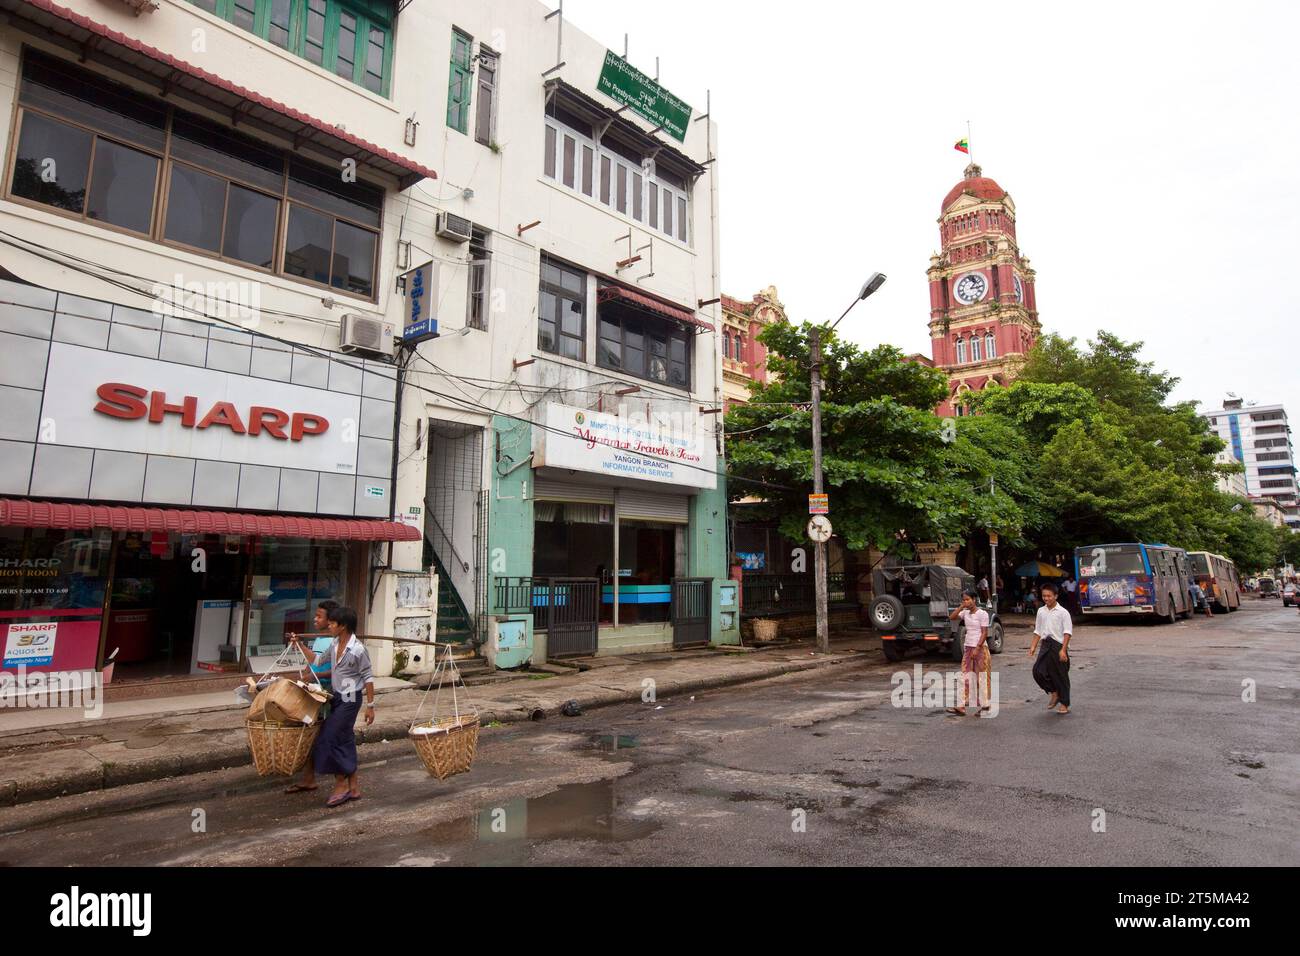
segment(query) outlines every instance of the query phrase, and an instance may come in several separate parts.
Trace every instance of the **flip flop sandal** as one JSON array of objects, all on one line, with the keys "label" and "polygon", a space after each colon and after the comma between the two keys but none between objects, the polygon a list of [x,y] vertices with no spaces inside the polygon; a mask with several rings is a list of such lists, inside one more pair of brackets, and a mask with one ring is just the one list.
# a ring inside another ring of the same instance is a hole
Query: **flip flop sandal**
[{"label": "flip flop sandal", "polygon": [[336,808],[350,801],[352,798],[350,793],[344,793],[337,796],[331,797],[325,804],[327,808]]},{"label": "flip flop sandal", "polygon": [[305,786],[298,783],[287,788],[283,792],[286,794],[292,794],[304,792],[311,792],[317,790],[319,785]]},{"label": "flip flop sandal", "polygon": [[947,713],[959,716],[965,716],[967,712],[963,709],[955,708],[947,708]]},{"label": "flip flop sandal", "polygon": [[349,798],[354,801],[362,799],[362,794],[354,791],[349,792]]}]

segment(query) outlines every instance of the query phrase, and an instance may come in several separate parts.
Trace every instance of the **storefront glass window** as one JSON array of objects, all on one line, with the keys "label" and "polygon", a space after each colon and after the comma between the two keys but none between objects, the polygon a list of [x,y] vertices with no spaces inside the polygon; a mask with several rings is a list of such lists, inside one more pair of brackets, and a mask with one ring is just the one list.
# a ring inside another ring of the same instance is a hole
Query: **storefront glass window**
[{"label": "storefront glass window", "polygon": [[252,608],[250,613],[247,653],[249,657],[275,655],[284,650],[290,633],[313,633],[312,620],[317,602],[329,598],[346,605],[347,545],[342,543],[268,539],[259,541],[252,562]]},{"label": "storefront glass window", "polygon": [[90,532],[38,529],[0,528],[0,612],[43,610],[85,609],[97,612],[102,611],[107,575],[110,535],[108,531]]},{"label": "storefront glass window", "polygon": [[85,671],[97,666],[111,539],[108,532],[8,528],[0,529],[0,651],[3,669],[10,671]]}]

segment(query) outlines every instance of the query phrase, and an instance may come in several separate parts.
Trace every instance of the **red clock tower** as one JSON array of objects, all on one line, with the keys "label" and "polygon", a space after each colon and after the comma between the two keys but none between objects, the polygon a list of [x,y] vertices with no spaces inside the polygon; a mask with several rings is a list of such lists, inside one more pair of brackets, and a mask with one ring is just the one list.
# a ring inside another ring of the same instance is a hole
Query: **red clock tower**
[{"label": "red clock tower", "polygon": [[1035,273],[1017,246],[1014,201],[994,180],[982,176],[982,169],[973,163],[966,167],[964,177],[944,198],[940,217],[941,253],[932,256],[928,274],[930,291],[932,351],[934,364],[949,375],[949,394],[937,411],[945,416],[966,414],[967,406],[963,396],[993,383],[1008,384],[1015,376],[1040,332],[1035,293]]}]

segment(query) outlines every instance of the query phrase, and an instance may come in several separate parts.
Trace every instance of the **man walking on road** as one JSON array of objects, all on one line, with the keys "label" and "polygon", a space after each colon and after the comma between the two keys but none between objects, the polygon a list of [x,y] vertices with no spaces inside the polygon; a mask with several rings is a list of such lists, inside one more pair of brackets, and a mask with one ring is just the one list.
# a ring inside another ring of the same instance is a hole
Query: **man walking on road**
[{"label": "man walking on road", "polygon": [[1050,695],[1048,707],[1060,714],[1069,714],[1070,692],[1068,646],[1072,636],[1072,622],[1068,611],[1057,603],[1057,593],[1054,585],[1046,584],[1042,587],[1043,606],[1038,610],[1029,655],[1034,661],[1033,676],[1037,684]]}]

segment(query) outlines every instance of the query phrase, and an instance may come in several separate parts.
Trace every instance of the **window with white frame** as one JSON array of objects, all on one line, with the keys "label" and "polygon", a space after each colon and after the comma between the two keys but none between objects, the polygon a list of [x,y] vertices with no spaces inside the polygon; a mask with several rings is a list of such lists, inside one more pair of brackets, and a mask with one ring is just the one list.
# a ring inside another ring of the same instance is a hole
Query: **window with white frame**
[{"label": "window with white frame", "polygon": [[684,244],[689,244],[689,190],[687,178],[654,157],[642,157],[636,147],[608,132],[599,138],[591,124],[562,108],[553,104],[546,115],[543,172],[545,177],[597,201],[623,216]]},{"label": "window with white frame", "polygon": [[993,359],[997,357],[996,350],[996,339],[994,333],[990,332],[985,335],[985,354],[987,359]]},{"label": "window with white frame", "polygon": [[970,339],[971,359],[972,362],[978,362],[982,360],[982,351],[981,342],[978,334],[972,334]]},{"label": "window with white frame", "polygon": [[475,225],[470,233],[472,237],[469,244],[468,277],[468,306],[466,325],[472,329],[486,330],[490,303],[489,272],[490,260],[489,233]]},{"label": "window with white frame", "polygon": [[957,364],[964,364],[967,360],[966,343],[964,338],[957,338],[955,347],[956,351],[956,360]]}]

